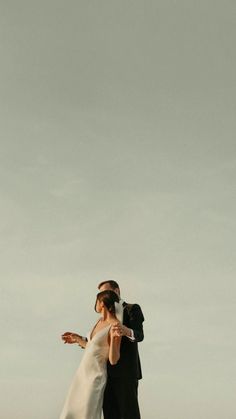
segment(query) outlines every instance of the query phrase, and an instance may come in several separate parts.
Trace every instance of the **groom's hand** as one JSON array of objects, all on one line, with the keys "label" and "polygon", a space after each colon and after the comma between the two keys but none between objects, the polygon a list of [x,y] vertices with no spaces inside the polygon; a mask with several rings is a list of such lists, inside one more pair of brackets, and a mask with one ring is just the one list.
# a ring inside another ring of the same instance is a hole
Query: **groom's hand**
[{"label": "groom's hand", "polygon": [[122,336],[131,337],[132,334],[131,329],[130,329],[124,325],[119,322],[117,323],[113,326],[114,333],[115,332],[116,332],[118,337],[119,336],[122,337]]}]

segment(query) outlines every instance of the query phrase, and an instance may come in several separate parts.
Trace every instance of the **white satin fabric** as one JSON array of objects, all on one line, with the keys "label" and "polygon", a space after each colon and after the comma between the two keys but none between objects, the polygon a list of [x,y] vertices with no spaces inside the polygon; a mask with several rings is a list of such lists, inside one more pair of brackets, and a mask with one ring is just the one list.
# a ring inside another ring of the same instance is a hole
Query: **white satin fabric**
[{"label": "white satin fabric", "polygon": [[109,325],[95,334],[91,340],[90,334],[87,336],[88,340],[81,362],[72,382],[61,414],[59,419],[101,419],[102,413],[103,396],[107,378],[107,363],[109,352],[108,333],[111,326]]}]

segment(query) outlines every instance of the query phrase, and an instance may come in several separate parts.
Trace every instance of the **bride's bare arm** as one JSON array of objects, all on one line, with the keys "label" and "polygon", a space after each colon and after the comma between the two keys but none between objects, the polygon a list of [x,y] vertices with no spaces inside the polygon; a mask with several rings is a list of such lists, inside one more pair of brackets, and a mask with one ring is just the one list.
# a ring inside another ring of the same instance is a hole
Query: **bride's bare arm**
[{"label": "bride's bare arm", "polygon": [[121,336],[119,336],[114,325],[114,326],[111,327],[109,337],[109,361],[111,365],[116,365],[120,357],[120,350]]},{"label": "bride's bare arm", "polygon": [[64,342],[65,343],[72,344],[77,343],[80,347],[85,348],[87,343],[87,341],[81,336],[75,333],[71,332],[65,332],[61,337]]}]

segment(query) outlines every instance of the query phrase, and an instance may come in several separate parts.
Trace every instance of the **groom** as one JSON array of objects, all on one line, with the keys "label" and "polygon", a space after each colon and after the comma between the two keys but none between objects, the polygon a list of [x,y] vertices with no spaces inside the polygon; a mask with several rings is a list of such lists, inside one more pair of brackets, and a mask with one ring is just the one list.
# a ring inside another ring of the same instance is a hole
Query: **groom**
[{"label": "groom", "polygon": [[[138,343],[144,339],[143,326],[144,317],[141,309],[138,304],[129,304],[125,302],[121,298],[118,306],[116,314],[120,322],[116,329],[122,338],[120,352],[120,359],[116,365],[111,365],[108,360],[107,370],[108,372],[108,377],[104,395],[103,409],[104,419],[140,419],[140,414],[138,400],[138,380],[142,378],[141,368],[138,350]],[[114,290],[120,298],[120,290],[118,283],[113,280],[108,280],[100,283],[98,286],[99,291]]]}]

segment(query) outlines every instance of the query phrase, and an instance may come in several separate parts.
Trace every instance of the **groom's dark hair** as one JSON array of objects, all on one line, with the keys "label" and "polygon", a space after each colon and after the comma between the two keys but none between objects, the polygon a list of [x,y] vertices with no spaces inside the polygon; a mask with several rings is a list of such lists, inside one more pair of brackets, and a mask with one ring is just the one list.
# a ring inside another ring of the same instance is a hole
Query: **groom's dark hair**
[{"label": "groom's dark hair", "polygon": [[106,280],[102,282],[98,285],[98,289],[99,289],[105,284],[109,284],[110,286],[113,290],[118,288],[119,290],[120,288],[117,282],[113,280]]}]

